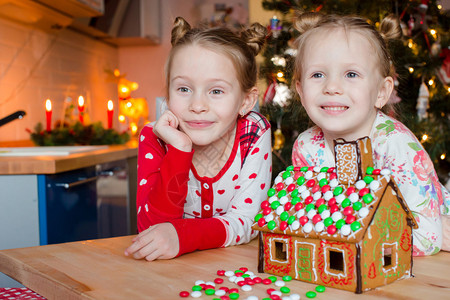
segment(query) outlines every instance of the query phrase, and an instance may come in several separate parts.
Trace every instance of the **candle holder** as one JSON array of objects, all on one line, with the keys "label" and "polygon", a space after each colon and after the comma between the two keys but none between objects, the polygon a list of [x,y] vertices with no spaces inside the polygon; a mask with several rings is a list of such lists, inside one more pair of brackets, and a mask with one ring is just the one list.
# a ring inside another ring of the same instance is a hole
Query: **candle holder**
[{"label": "candle holder", "polygon": [[57,121],[55,128],[49,131],[44,128],[43,124],[39,122],[35,127],[34,131],[26,130],[30,133],[30,137],[36,146],[55,146],[78,145],[101,145],[124,144],[130,140],[130,136],[127,131],[119,132],[113,129],[104,128],[101,122],[96,122],[85,126],[78,121],[75,124],[71,125],[61,121]]}]

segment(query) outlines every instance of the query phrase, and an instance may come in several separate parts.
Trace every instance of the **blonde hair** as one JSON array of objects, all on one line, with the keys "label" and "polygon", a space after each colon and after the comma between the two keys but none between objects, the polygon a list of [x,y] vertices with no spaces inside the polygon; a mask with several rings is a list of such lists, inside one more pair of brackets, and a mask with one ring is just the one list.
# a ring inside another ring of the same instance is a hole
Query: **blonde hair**
[{"label": "blonde hair", "polygon": [[207,49],[227,56],[232,62],[236,72],[240,85],[242,91],[247,92],[256,85],[257,77],[257,65],[255,57],[261,50],[265,43],[267,33],[267,29],[259,23],[255,23],[246,28],[241,31],[236,33],[225,27],[219,27],[202,29],[198,28],[191,28],[187,21],[181,17],[177,17],[174,22],[171,38],[172,49],[169,54],[166,64],[166,90],[167,96],[170,85],[170,75],[173,58],[177,51],[185,46],[192,45],[197,45]]},{"label": "blonde hair", "polygon": [[[394,39],[401,38],[402,32],[399,20],[392,14],[385,17],[381,22],[378,30],[364,19],[357,16],[326,15],[314,12],[298,14],[293,26],[298,30],[301,35],[296,40],[297,54],[295,62],[294,75],[294,81],[301,80],[302,62],[305,50],[305,46],[309,38],[316,33],[323,30],[342,29],[346,32],[350,31],[354,31],[359,33],[369,41],[378,57],[380,74],[384,77],[393,76],[394,69],[392,65],[391,57],[388,48],[388,41]],[[387,106],[386,112],[393,110],[393,106]]]}]

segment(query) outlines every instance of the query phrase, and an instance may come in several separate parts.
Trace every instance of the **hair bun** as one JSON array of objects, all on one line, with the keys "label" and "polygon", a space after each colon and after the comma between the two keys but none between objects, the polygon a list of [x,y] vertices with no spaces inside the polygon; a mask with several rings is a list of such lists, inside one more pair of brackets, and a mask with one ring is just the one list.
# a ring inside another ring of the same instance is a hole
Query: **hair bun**
[{"label": "hair bun", "polygon": [[190,30],[191,30],[191,26],[189,24],[184,18],[180,17],[176,17],[175,22],[174,20],[173,28],[171,34],[171,42],[172,46],[176,45],[179,40],[183,37],[184,37],[186,33]]},{"label": "hair bun", "polygon": [[382,36],[384,40],[398,39],[402,36],[402,32],[399,19],[392,14],[390,14],[383,19],[380,24],[379,31],[380,35]]},{"label": "hair bun", "polygon": [[260,52],[265,43],[267,34],[267,30],[265,27],[258,23],[253,23],[249,28],[241,32],[241,37],[247,44],[253,52],[255,56]]},{"label": "hair bun", "polygon": [[297,12],[296,14],[296,18],[293,25],[296,30],[301,34],[302,34],[308,30],[313,28],[315,27],[323,20],[324,16],[323,14],[315,12],[307,12],[303,13]]}]

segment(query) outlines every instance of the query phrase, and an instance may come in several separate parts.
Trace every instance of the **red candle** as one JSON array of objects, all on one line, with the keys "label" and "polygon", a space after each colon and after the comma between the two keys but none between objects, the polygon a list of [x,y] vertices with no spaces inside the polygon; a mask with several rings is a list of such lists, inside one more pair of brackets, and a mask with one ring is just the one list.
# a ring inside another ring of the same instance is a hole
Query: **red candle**
[{"label": "red candle", "polygon": [[45,104],[46,110],[46,128],[47,132],[50,132],[51,130],[52,111],[52,105],[50,99],[47,99]]},{"label": "red candle", "polygon": [[111,100],[109,100],[107,106],[108,125],[108,129],[110,129],[112,128],[113,120],[113,116],[114,112],[113,107],[113,101]]},{"label": "red candle", "polygon": [[84,100],[83,96],[79,96],[78,100],[78,104],[79,118],[80,122],[84,125],[84,120],[83,116],[84,112]]}]

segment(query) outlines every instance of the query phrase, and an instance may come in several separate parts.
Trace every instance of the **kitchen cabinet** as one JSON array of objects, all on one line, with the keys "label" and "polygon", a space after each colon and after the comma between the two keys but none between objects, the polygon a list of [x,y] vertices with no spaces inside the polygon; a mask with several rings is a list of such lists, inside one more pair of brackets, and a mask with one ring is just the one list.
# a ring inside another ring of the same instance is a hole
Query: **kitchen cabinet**
[{"label": "kitchen cabinet", "polygon": [[[40,245],[39,234],[39,223],[37,175],[2,175],[0,178],[0,249],[20,248]],[[21,285],[0,272],[0,287],[20,287]]]},{"label": "kitchen cabinet", "polygon": [[106,1],[104,13],[102,16],[91,18],[75,18],[73,22],[69,27],[75,30],[111,44],[119,46],[131,46],[156,45],[161,43],[161,32],[162,28],[161,21],[161,0],[117,0],[113,1]]},{"label": "kitchen cabinet", "polygon": [[[49,156],[0,158],[0,171],[4,171],[0,178],[0,250],[92,239],[136,234],[136,208],[135,204],[137,181],[137,147],[111,146],[106,149],[70,155],[66,157]],[[8,287],[21,286],[0,273],[0,287]],[[14,174],[14,169],[19,173],[35,165],[35,174]],[[47,172],[54,167],[55,172]]]}]

